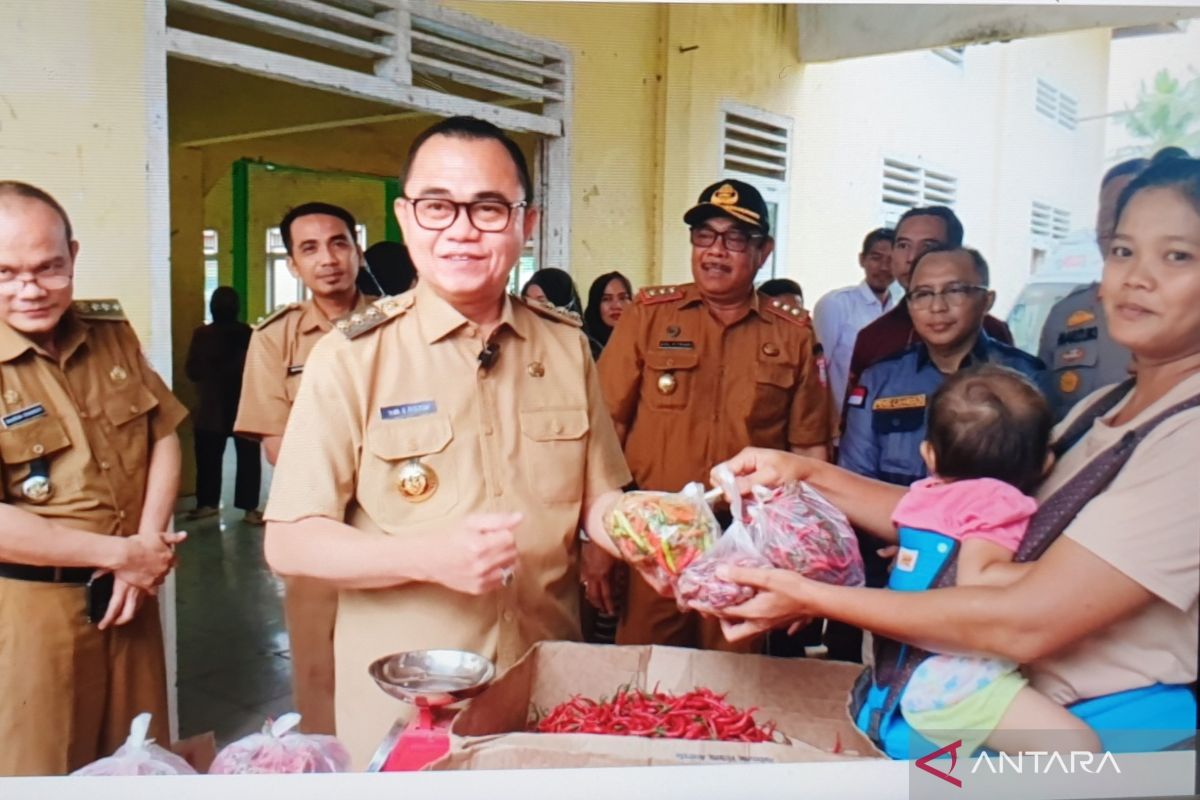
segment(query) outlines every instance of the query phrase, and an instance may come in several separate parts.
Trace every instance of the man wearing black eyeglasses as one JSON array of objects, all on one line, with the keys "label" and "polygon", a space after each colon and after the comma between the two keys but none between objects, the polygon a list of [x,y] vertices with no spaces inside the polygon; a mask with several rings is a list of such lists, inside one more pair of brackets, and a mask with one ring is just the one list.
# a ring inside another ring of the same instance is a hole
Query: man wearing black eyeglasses
[{"label": "man wearing black eyeglasses", "polygon": [[266,555],[272,567],[285,575],[308,575],[340,587],[335,639],[337,736],[349,747],[357,769],[363,769],[393,723],[412,710],[383,695],[367,673],[372,660],[392,653],[430,648],[473,650],[505,669],[538,641],[579,638],[577,532],[582,525],[600,545],[613,548],[598,521],[630,480],[578,317],[506,295],[509,276],[538,221],[528,167],[520,148],[496,126],[473,118],[449,118],[424,131],[411,146],[395,211],[419,278],[415,288],[345,318],[314,348],[286,431],[267,509]]},{"label": "man wearing black eyeglasses", "polygon": [[[989,266],[976,249],[960,248],[929,250],[912,267],[906,299],[919,341],[908,348],[867,368],[847,399],[845,430],[839,452],[839,465],[865,476],[906,487],[928,474],[918,448],[925,437],[927,403],[946,376],[978,363],[992,363],[1011,368],[1037,381],[1045,365],[1035,357],[992,338],[983,330],[984,320],[996,297],[989,287]],[[868,577],[868,584],[886,582],[886,573]]]},{"label": "man wearing black eyeglasses", "polygon": [[[707,187],[683,219],[690,228],[692,284],[644,288],[617,325],[598,365],[604,392],[635,481],[641,489],[677,491],[690,481],[706,481],[708,465],[719,463],[749,445],[782,449],[825,459],[831,435],[830,395],[815,351],[816,340],[806,314],[790,300],[768,297],[754,290],[754,277],[773,250],[767,206],[754,186],[730,178]],[[678,611],[673,599],[660,597],[640,576],[633,576],[617,635],[618,644],[663,644],[720,649],[755,649],[759,642],[726,643],[717,624]]]}]

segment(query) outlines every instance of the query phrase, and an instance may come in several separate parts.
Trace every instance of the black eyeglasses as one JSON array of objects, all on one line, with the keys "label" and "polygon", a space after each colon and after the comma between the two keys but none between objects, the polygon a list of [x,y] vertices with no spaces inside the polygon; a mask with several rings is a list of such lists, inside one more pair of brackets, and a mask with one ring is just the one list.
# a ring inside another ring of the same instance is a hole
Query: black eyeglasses
[{"label": "black eyeglasses", "polygon": [[942,297],[948,307],[962,307],[972,295],[982,292],[986,293],[989,289],[983,286],[962,284],[953,284],[939,291],[927,289],[917,289],[909,292],[907,296],[909,307],[918,310],[926,310],[932,307],[935,298]]},{"label": "black eyeglasses", "polygon": [[461,210],[465,208],[470,222],[479,232],[501,232],[507,228],[511,220],[513,210],[527,206],[527,202],[508,203],[497,200],[485,200],[469,202],[459,202],[442,198],[406,198],[404,200],[412,205],[417,223],[423,228],[429,230],[444,230],[450,228],[456,221]]},{"label": "black eyeglasses", "polygon": [[692,246],[704,248],[711,247],[720,237],[725,248],[731,252],[744,252],[752,241],[763,239],[760,234],[749,234],[737,228],[730,228],[723,232],[719,232],[711,228],[703,227],[689,229]]}]

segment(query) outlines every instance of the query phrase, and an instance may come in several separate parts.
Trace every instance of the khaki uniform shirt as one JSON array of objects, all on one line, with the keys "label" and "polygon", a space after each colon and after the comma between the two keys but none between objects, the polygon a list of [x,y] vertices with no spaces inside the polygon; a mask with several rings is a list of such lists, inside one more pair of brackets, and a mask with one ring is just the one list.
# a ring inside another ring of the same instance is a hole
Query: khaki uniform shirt
[{"label": "khaki uniform shirt", "polygon": [[832,436],[831,398],[810,321],[786,302],[755,293],[747,315],[729,326],[711,316],[694,283],[679,287],[646,288],[624,313],[600,359],[599,368],[604,394],[616,424],[627,426],[625,453],[636,483],[643,489],[677,491],[690,481],[706,481],[712,467],[748,446],[782,449],[827,444]]},{"label": "khaki uniform shirt", "polygon": [[[575,324],[566,324],[563,315],[507,297],[493,341],[500,348],[490,369],[478,360],[484,345],[479,329],[421,283],[411,292],[377,301],[359,320],[339,320],[349,334],[325,337],[314,350],[285,435],[265,516],[270,521],[294,521],[315,516],[343,520],[362,531],[405,538],[441,537],[470,513],[520,511],[526,516],[516,531],[519,560],[512,586],[481,596],[462,594],[438,584],[414,582],[389,590],[341,590],[335,636],[337,729],[361,769],[403,707],[380,692],[366,673],[371,660],[390,653],[415,649],[448,648],[477,651],[506,668],[538,640],[578,638],[578,589],[575,539],[585,499],[625,486],[630,478],[602,396],[587,342]],[[417,503],[400,480],[414,460],[425,468],[433,494]]]},{"label": "khaki uniform shirt", "polygon": [[[256,326],[246,357],[242,388],[234,429],[237,433],[260,437],[283,435],[292,405],[296,399],[305,365],[314,346],[334,325],[311,300],[287,305],[275,311]],[[359,294],[354,311],[362,310],[372,298]]]},{"label": "khaki uniform shirt", "polygon": [[[1027,667],[1032,686],[1061,704],[1156,684],[1188,684],[1197,679],[1197,639],[1200,628],[1200,499],[1195,461],[1200,449],[1200,409],[1192,408],[1161,422],[1139,445],[1110,485],[1085,505],[1063,534],[1153,594],[1153,600],[1138,612],[1078,641],[1073,645]],[[1113,426],[1100,418],[1086,435],[1058,461],[1036,495],[1043,502],[1089,462],[1130,432],[1170,407],[1200,393],[1200,375],[1192,375],[1125,425]],[[1101,395],[1103,389],[1079,403],[1055,431],[1060,434]],[[1123,400],[1114,408],[1113,415],[1127,402]]]},{"label": "khaki uniform shirt", "polygon": [[[114,301],[103,301],[110,311],[91,312],[92,302],[80,301],[64,316],[61,352],[57,361],[6,324],[0,321],[0,400],[4,418],[0,430],[0,458],[5,502],[68,526],[105,534],[126,535],[136,533],[144,500],[150,451],[155,441],[172,433],[188,413],[142,355],[137,337]],[[29,503],[21,486],[30,473],[30,462],[45,458],[54,492],[44,504]]]}]

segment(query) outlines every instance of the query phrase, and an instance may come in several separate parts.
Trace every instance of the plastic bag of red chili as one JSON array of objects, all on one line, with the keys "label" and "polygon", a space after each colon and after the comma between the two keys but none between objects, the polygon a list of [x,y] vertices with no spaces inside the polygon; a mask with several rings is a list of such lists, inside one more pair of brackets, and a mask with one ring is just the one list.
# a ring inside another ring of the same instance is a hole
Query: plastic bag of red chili
[{"label": "plastic bag of red chili", "polygon": [[809,485],[797,481],[769,491],[756,488],[754,500],[747,504],[748,525],[759,550],[775,567],[793,570],[809,578],[827,583],[855,586],[864,584],[863,563],[856,536],[845,515]]},{"label": "plastic bag of red chili", "polygon": [[677,602],[681,610],[695,609],[704,612],[712,612],[747,601],[755,595],[753,588],[723,580],[716,575],[717,568],[723,565],[768,568],[773,566],[764,556],[756,540],[757,530],[742,523],[747,518],[744,512],[742,498],[734,492],[733,476],[727,470],[721,474],[720,486],[730,498],[733,521],[714,546],[685,568],[680,574],[674,588]]},{"label": "plastic bag of red chili", "polygon": [[760,568],[769,568],[773,566],[762,554],[743,525],[735,521],[712,548],[686,568],[680,575],[675,586],[676,599],[682,610],[716,611],[748,600],[756,594],[753,588],[723,580],[715,575],[718,566],[724,565]]},{"label": "plastic bag of red chili", "polygon": [[701,554],[709,549],[720,534],[720,527],[703,497],[703,485],[692,483],[679,493],[636,491],[624,494],[603,520],[606,530],[627,561],[641,571],[653,574],[663,583],[673,583],[677,576]]}]

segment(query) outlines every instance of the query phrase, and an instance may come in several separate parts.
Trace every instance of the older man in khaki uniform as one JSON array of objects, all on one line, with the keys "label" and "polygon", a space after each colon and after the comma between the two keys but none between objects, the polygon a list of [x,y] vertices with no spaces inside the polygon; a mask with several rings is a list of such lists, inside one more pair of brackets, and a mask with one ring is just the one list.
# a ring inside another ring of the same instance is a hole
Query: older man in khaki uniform
[{"label": "older man in khaki uniform", "polygon": [[[318,341],[333,328],[333,320],[365,307],[370,300],[357,291],[356,280],[364,257],[355,239],[355,217],[339,206],[315,202],[296,206],[285,215],[279,227],[288,253],[288,267],[304,284],[312,295],[311,299],[281,307],[257,325],[247,354],[235,433],[261,440],[269,462],[275,464],[280,444],[310,353]],[[301,728],[308,733],[335,733],[333,633],[337,600],[337,587],[310,578],[296,577],[286,580],[285,613],[289,635],[295,706],[302,717]]]},{"label": "older man in khaki uniform", "polygon": [[[678,491],[689,481],[706,481],[708,469],[750,445],[785,449],[825,459],[832,432],[831,399],[823,364],[808,316],[789,300],[767,297],[754,289],[753,279],[773,248],[765,201],[751,184],[727,179],[708,187],[683,219],[691,228],[693,284],[643,289],[636,302],[626,310],[600,360],[599,369],[605,396],[637,485],[640,489]],[[617,632],[617,644],[656,644],[731,649],[714,621],[703,620],[695,613],[680,614],[673,599],[662,597],[639,576],[629,580],[628,599]],[[754,649],[756,642],[738,644],[735,649]]]},{"label": "older man in khaki uniform", "polygon": [[[0,699],[0,775],[62,775],[111,752],[127,737],[132,718],[142,710],[153,713],[151,736],[169,743],[163,640],[153,590],[174,562],[170,546],[183,538],[167,533],[179,484],[180,448],[174,430],[187,413],[143,357],[136,336],[116,301],[71,301],[76,252],[66,212],[46,192],[26,184],[0,181],[0,486]],[[114,573],[85,588],[97,570]],[[112,600],[99,590],[111,580]]]},{"label": "older man in khaki uniform", "polygon": [[612,548],[598,520],[630,478],[603,401],[589,348],[577,318],[505,295],[507,279],[537,221],[527,165],[518,147],[490,122],[453,117],[426,130],[412,146],[396,212],[421,280],[416,289],[354,315],[315,347],[286,433],[267,510],[267,558],[281,573],[314,575],[341,586],[336,632],[338,733],[361,770],[405,707],[382,693],[366,674],[370,661],[392,652],[432,648],[475,650],[506,668],[537,641],[579,637],[576,532],[583,523],[600,543]]}]

